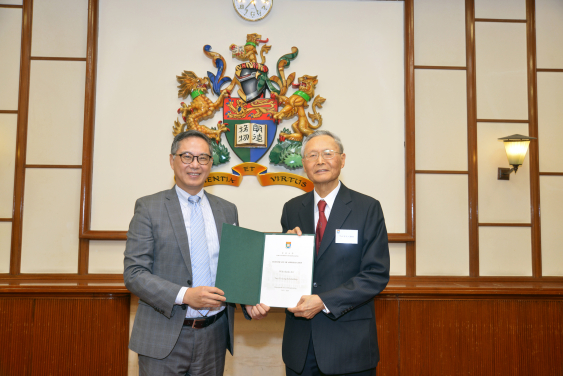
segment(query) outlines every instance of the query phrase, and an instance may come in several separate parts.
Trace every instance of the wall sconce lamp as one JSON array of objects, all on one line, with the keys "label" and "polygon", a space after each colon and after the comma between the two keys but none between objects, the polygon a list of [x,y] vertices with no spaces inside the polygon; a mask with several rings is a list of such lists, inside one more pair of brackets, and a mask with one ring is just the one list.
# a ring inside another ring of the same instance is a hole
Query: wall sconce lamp
[{"label": "wall sconce lamp", "polygon": [[528,150],[529,145],[531,140],[538,139],[536,138],[517,134],[500,138],[497,140],[503,140],[509,164],[513,166],[513,168],[498,168],[498,180],[509,180],[510,174],[514,171],[516,175],[519,165],[522,165]]}]

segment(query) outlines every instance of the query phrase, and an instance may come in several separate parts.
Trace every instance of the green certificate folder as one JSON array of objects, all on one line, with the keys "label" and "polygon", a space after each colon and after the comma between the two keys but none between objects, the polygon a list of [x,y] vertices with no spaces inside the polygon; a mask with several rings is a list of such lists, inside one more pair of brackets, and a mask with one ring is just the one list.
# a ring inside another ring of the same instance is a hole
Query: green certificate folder
[{"label": "green certificate folder", "polygon": [[296,305],[302,295],[311,295],[314,249],[314,235],[303,235],[299,237],[293,234],[278,234],[264,233],[223,223],[216,280],[215,286],[224,291],[227,302],[251,305],[262,303],[275,307],[291,307]]}]

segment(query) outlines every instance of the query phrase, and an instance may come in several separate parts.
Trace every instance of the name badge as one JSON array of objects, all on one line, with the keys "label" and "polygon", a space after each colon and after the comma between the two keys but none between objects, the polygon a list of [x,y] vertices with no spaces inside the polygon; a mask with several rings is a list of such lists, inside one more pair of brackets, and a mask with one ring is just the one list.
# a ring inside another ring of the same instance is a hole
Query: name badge
[{"label": "name badge", "polygon": [[335,243],[352,244],[358,244],[358,230],[352,230],[336,229]]}]

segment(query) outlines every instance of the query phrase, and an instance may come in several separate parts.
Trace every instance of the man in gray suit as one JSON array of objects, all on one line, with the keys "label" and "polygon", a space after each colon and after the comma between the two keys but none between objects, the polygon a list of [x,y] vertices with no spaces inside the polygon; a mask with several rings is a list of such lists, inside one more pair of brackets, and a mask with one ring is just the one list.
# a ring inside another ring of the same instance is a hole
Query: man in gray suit
[{"label": "man in gray suit", "polygon": [[[225,303],[224,292],[214,286],[216,275],[222,224],[226,223],[238,225],[238,217],[236,205],[203,191],[203,187],[213,164],[210,139],[202,133],[193,130],[178,134],[172,143],[170,159],[170,166],[174,170],[176,186],[171,189],[141,198],[136,202],[134,215],[130,224],[124,256],[124,279],[126,287],[140,299],[129,347],[139,354],[139,375],[168,375],[219,376],[223,374],[226,349],[233,353],[233,330],[235,305]],[[259,319],[266,315],[268,307],[259,305],[242,307],[247,319]]]},{"label": "man in gray suit", "polygon": [[302,146],[303,164],[308,177],[315,185],[315,190],[288,201],[284,206],[281,221],[283,231],[291,233],[315,233],[317,242],[313,278],[312,295],[302,296],[296,306],[287,309],[283,340],[282,353],[287,376],[309,376],[342,375],[369,376],[374,375],[379,356],[373,298],[385,288],[389,280],[389,253],[386,227],[380,203],[373,198],[350,189],[338,180],[346,159],[340,139],[329,131],[316,131],[305,139]]}]

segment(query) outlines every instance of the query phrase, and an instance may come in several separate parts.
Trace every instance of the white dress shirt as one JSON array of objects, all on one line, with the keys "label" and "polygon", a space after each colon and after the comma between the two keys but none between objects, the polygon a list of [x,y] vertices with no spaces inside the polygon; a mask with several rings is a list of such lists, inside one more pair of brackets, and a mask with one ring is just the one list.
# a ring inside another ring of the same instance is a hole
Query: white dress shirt
[{"label": "white dress shirt", "polygon": [[[201,208],[204,221],[205,231],[209,255],[212,286],[215,286],[219,253],[219,242],[217,230],[212,210],[208,199],[203,189],[196,195],[200,197],[199,204]],[[180,188],[176,184],[175,188],[180,202],[183,217],[188,237],[190,249],[192,244],[192,239],[190,229],[191,210],[188,199],[191,195]],[[186,317],[191,318],[202,317],[199,311],[188,306],[186,313]],[[183,298],[188,287],[182,287],[179,292],[176,298],[175,304],[179,305],[183,305]],[[209,309],[207,316],[215,315],[225,308],[224,302],[221,307]]]},{"label": "white dress shirt", "polygon": [[[324,211],[327,222],[329,218],[331,210],[334,204],[335,199],[338,193],[341,186],[341,182],[339,180],[338,186],[329,193],[325,198],[321,198],[314,189],[314,219],[315,233],[318,224],[319,216],[318,202],[322,200],[326,201],[326,206]],[[330,313],[330,311],[323,302],[324,307],[323,312]]]}]

